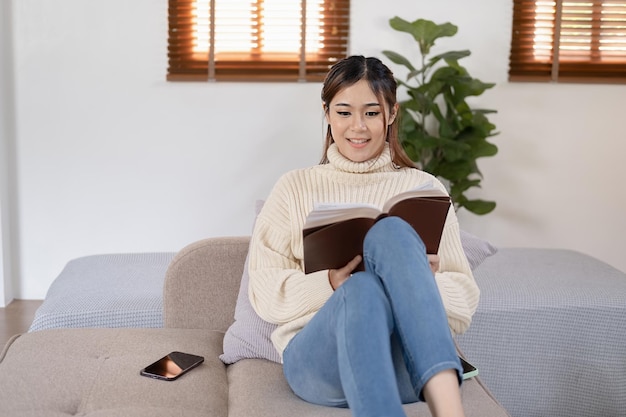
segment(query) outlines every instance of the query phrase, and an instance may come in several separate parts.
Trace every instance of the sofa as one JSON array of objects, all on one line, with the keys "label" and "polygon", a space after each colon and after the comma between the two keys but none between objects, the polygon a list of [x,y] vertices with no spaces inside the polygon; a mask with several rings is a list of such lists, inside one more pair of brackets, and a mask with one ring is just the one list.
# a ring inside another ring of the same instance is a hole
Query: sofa
[{"label": "sofa", "polygon": [[[244,267],[249,237],[219,237],[194,243],[175,254],[109,258],[122,278],[114,285],[132,289],[141,285],[124,282],[139,278],[147,282],[146,265],[161,264],[153,273],[165,269],[162,285],[162,328],[128,328],[137,323],[119,317],[128,300],[115,304],[116,316],[105,324],[94,318],[94,303],[102,316],[112,316],[111,311],[85,296],[77,297],[92,313],[80,312],[88,328],[67,328],[78,324],[72,320],[59,320],[68,313],[54,314],[43,306],[42,321],[51,324],[12,339],[0,353],[0,416],[197,416],[350,416],[349,410],[316,406],[297,399],[285,383],[279,364],[267,359],[239,359],[227,366],[223,360],[227,337],[241,320],[235,322],[245,281]],[[479,368],[479,377],[464,382],[462,392],[467,416],[625,416],[626,401],[626,274],[594,258],[571,250],[527,248],[499,248],[472,263],[482,299],[469,330],[456,339],[461,353]],[[140,369],[174,349],[205,356],[205,363],[174,382],[155,381],[138,375]],[[103,257],[71,262],[75,281],[58,287],[66,305],[71,286],[87,286],[86,274],[97,264],[96,280],[105,280]],[[143,301],[138,308],[127,309],[129,318],[145,313],[150,306],[149,317],[154,316],[154,301]],[[426,405],[422,403],[405,406],[409,416],[429,416]],[[102,298],[101,286],[93,285],[96,297]]]},{"label": "sofa", "polygon": [[[12,338],[0,353],[0,415],[9,417],[42,416],[124,416],[244,417],[265,416],[350,416],[350,410],[313,405],[296,397],[285,382],[280,364],[264,359],[244,359],[227,366],[219,358],[222,353],[224,334],[232,323],[249,241],[249,237],[222,237],[207,239],[190,245],[179,252],[170,263],[164,278],[163,299],[164,328],[58,328],[29,332]],[[204,363],[175,381],[162,381],[139,376],[140,369],[171,351],[181,351],[204,356]],[[480,416],[507,417],[507,413],[486,389],[478,377],[463,383],[462,394],[468,417]],[[406,405],[407,415],[413,417],[430,415],[424,403]]]}]

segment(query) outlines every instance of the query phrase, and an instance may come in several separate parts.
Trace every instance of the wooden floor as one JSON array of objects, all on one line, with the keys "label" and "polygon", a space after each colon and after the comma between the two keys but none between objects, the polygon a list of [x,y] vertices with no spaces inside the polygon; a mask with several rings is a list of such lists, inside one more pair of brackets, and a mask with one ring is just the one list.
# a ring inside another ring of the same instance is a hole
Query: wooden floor
[{"label": "wooden floor", "polygon": [[26,332],[33,320],[36,311],[43,301],[41,300],[15,300],[4,308],[0,308],[0,350],[13,335]]}]

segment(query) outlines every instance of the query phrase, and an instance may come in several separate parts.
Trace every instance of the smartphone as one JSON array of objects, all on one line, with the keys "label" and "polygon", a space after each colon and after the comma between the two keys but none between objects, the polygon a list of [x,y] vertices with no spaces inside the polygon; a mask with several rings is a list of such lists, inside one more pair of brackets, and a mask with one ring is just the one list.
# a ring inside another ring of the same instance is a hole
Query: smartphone
[{"label": "smartphone", "polygon": [[469,379],[478,375],[478,369],[473,365],[468,362],[464,359],[460,357],[459,358],[462,366],[463,372],[463,380]]},{"label": "smartphone", "polygon": [[139,375],[162,380],[172,381],[204,362],[204,357],[176,351],[174,351],[165,356],[141,370]]}]

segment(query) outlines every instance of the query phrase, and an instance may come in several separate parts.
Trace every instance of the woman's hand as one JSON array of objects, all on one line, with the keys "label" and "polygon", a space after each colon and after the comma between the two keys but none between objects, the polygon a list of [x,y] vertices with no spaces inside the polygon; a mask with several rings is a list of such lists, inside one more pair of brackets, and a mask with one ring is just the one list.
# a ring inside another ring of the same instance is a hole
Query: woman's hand
[{"label": "woman's hand", "polygon": [[[358,265],[362,259],[361,255],[358,255],[345,266],[341,268],[337,269],[331,269],[328,273],[329,277],[329,281],[333,289],[335,290],[341,286],[350,276],[352,272]],[[440,264],[440,260],[439,255],[435,254],[428,254],[427,256],[431,270],[434,276],[439,269]]]},{"label": "woman's hand", "polygon": [[358,255],[345,266],[341,268],[337,269],[330,269],[328,273],[330,284],[334,291],[345,282],[350,276],[352,272],[358,265],[362,259],[362,255]]},{"label": "woman's hand", "polygon": [[430,267],[433,274],[434,275],[439,269],[440,264],[440,260],[439,255],[435,254],[429,254],[427,255]]}]

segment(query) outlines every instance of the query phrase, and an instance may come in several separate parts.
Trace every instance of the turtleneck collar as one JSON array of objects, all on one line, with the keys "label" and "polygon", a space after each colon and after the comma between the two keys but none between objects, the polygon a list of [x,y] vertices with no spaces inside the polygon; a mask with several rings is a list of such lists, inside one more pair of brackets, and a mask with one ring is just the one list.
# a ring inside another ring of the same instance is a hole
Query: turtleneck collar
[{"label": "turtleneck collar", "polygon": [[327,157],[331,166],[340,171],[352,173],[368,173],[385,171],[393,168],[390,148],[388,143],[385,143],[383,151],[378,157],[362,162],[355,162],[343,156],[340,152],[336,144],[332,143],[327,151]]}]

